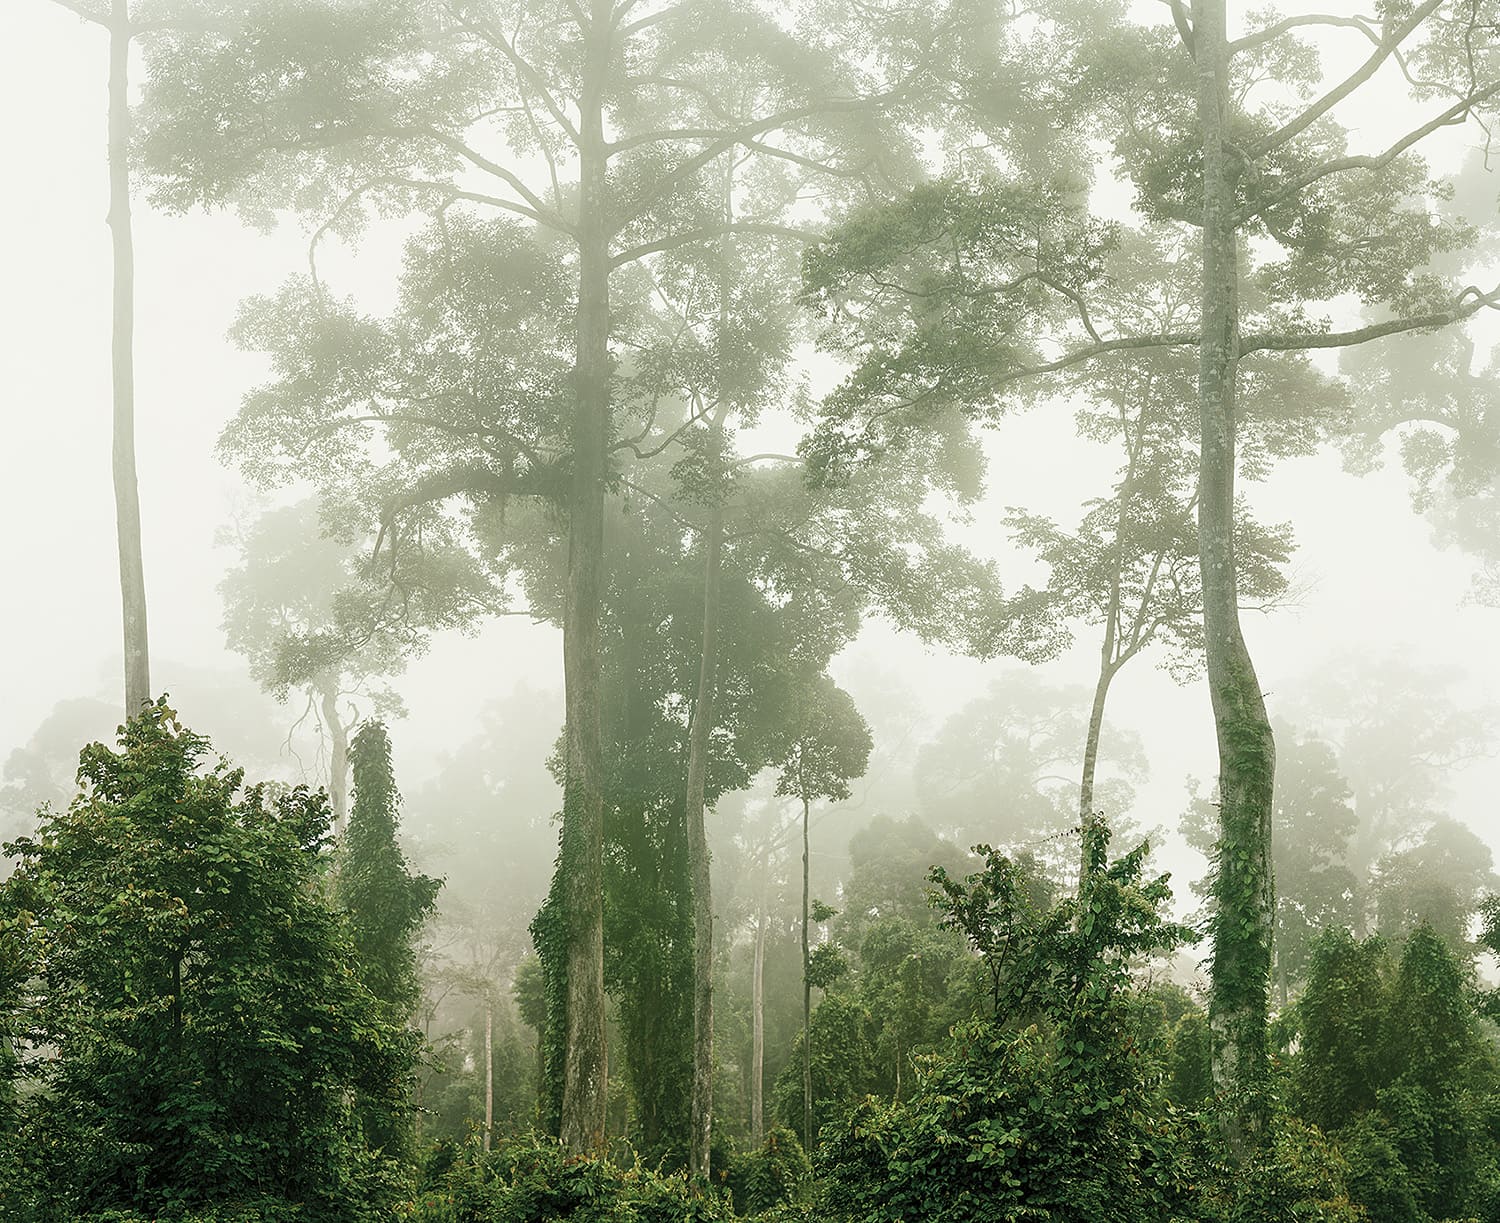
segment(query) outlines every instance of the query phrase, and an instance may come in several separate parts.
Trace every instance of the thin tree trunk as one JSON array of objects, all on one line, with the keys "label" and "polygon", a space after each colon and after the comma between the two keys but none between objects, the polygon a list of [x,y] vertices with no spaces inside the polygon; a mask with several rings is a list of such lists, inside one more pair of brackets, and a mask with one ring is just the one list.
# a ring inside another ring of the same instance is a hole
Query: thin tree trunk
[{"label": "thin tree trunk", "polygon": [[147,615],[135,446],[133,340],[134,259],[129,178],[129,139],[128,58],[132,31],[127,0],[112,0],[109,25],[108,132],[109,196],[108,223],[112,238],[113,270],[111,359],[113,407],[112,469],[115,500],[118,556],[122,603],[125,715],[132,718],[151,701]]},{"label": "thin tree trunk", "polygon": [[767,919],[765,890],[763,877],[755,937],[752,984],[752,1047],[750,1092],[751,1102],[751,1142],[758,1147],[764,1140],[764,971]]},{"label": "thin tree trunk", "polygon": [[1089,831],[1101,818],[1094,805],[1094,788],[1102,725],[1109,689],[1116,670],[1113,658],[1115,639],[1115,617],[1113,612],[1109,618],[1086,735],[1080,789],[1080,826],[1081,840],[1078,891],[1082,895],[1087,875],[1101,864],[1091,859]]},{"label": "thin tree trunk", "polygon": [[803,813],[802,827],[803,837],[802,942],[804,995],[803,1000],[803,1083],[804,1105],[804,1146],[810,1153],[812,1149],[812,1126],[813,1108],[810,1033],[811,1000],[809,916],[810,912],[810,853],[809,830],[810,805],[808,798],[802,797]]},{"label": "thin tree trunk", "polygon": [[[1095,808],[1094,791],[1102,724],[1110,686],[1125,659],[1120,653],[1122,599],[1121,590],[1125,565],[1125,534],[1128,528],[1128,506],[1133,493],[1137,465],[1144,442],[1141,436],[1131,439],[1122,415],[1122,431],[1127,440],[1128,461],[1124,478],[1119,488],[1115,524],[1115,560],[1105,614],[1105,635],[1101,643],[1099,670],[1087,729],[1080,786],[1080,869],[1077,894],[1082,897],[1088,873],[1104,864],[1091,861],[1088,832],[1101,815]],[[1145,406],[1143,402],[1137,427],[1143,434]]]},{"label": "thin tree trunk", "polygon": [[323,679],[318,688],[322,718],[331,740],[329,795],[335,835],[342,839],[347,827],[348,809],[348,754],[349,738],[348,729],[342,721],[339,713],[337,685],[330,679]]},{"label": "thin tree trunk", "polygon": [[689,735],[687,834],[692,887],[694,935],[693,1056],[689,1174],[708,1178],[712,1127],[713,1009],[713,926],[710,855],[706,838],[705,801],[709,740],[714,718],[723,523],[722,503],[713,504],[705,536],[705,587],[699,682]]},{"label": "thin tree trunk", "polygon": [[1275,745],[1260,686],[1240,626],[1233,536],[1236,368],[1238,355],[1238,238],[1231,218],[1235,188],[1225,149],[1228,56],[1225,0],[1196,0],[1194,36],[1198,73],[1198,112],[1204,143],[1203,279],[1199,387],[1201,437],[1199,527],[1207,670],[1219,750],[1220,832],[1214,887],[1215,912],[1210,1007],[1215,1083],[1229,1098],[1221,1127],[1232,1152],[1243,1159],[1264,1130],[1266,1118],[1267,1028],[1274,904],[1270,838]]},{"label": "thin tree trunk", "polygon": [[485,1035],[484,1044],[485,1066],[485,1119],[483,1139],[483,1149],[487,1152],[491,1150],[493,1129],[494,1111],[493,1038],[493,1004],[487,1002],[485,1013]]},{"label": "thin tree trunk", "polygon": [[566,936],[566,1031],[560,1138],[571,1154],[602,1153],[605,1143],[607,1073],[602,902],[603,802],[600,603],[603,580],[603,519],[610,413],[609,304],[609,237],[606,219],[607,155],[603,125],[604,94],[610,49],[611,11],[607,0],[593,0],[584,45],[584,83],[580,100],[579,289],[572,439],[573,479],[569,522],[564,641],[566,728],[564,807],[560,872]]}]

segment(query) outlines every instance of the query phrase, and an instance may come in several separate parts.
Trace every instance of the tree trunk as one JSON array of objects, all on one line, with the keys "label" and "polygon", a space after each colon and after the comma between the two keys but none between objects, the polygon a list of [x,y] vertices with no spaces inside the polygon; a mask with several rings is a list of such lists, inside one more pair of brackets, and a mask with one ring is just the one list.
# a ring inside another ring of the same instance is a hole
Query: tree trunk
[{"label": "tree trunk", "polygon": [[1229,1096],[1221,1127],[1232,1152],[1242,1159],[1264,1131],[1267,1114],[1267,1020],[1274,910],[1271,846],[1274,741],[1260,686],[1240,626],[1233,536],[1236,372],[1238,353],[1238,243],[1233,218],[1234,184],[1225,149],[1228,57],[1225,0],[1196,0],[1194,34],[1198,76],[1198,112],[1204,143],[1203,273],[1199,389],[1201,437],[1199,527],[1207,670],[1219,750],[1220,832],[1214,887],[1215,909],[1210,1008],[1215,1084]]},{"label": "tree trunk", "polygon": [[804,992],[803,1003],[803,1084],[804,1106],[804,1147],[810,1153],[812,1149],[812,1123],[813,1109],[810,1034],[811,999],[809,917],[810,909],[810,884],[809,801],[805,796],[802,801],[803,811],[802,829],[803,837],[802,940]]},{"label": "tree trunk", "polygon": [[[1128,508],[1133,492],[1137,462],[1144,442],[1140,437],[1130,441],[1127,428],[1128,461],[1125,475],[1119,489],[1115,522],[1115,561],[1105,613],[1105,631],[1100,650],[1099,671],[1087,729],[1080,786],[1080,868],[1078,894],[1081,899],[1090,870],[1102,867],[1104,863],[1091,861],[1088,831],[1101,814],[1095,810],[1094,790],[1103,719],[1111,682],[1126,659],[1120,655],[1122,588],[1125,564],[1125,534],[1128,528]],[[1144,404],[1141,409],[1140,428],[1144,430]]]},{"label": "tree trunk", "polygon": [[712,506],[705,536],[705,572],[704,609],[698,689],[689,734],[687,833],[692,890],[694,935],[693,1056],[689,1174],[701,1178],[709,1177],[712,1124],[713,1010],[713,927],[710,855],[706,838],[705,803],[709,741],[713,724],[717,658],[723,516],[722,503]]},{"label": "tree trunk", "polygon": [[1102,725],[1109,689],[1116,670],[1113,660],[1115,636],[1115,622],[1112,614],[1109,620],[1086,735],[1080,789],[1080,872],[1078,888],[1081,897],[1088,874],[1102,864],[1091,860],[1089,830],[1101,818],[1094,806],[1094,787]]},{"label": "tree trunk", "polygon": [[337,686],[331,679],[324,679],[318,688],[322,718],[331,740],[329,795],[335,835],[342,839],[347,827],[348,809],[348,754],[349,738],[348,729],[342,721],[339,713]]},{"label": "tree trunk", "polygon": [[113,414],[112,464],[122,605],[125,717],[134,717],[152,698],[149,665],[148,633],[134,431],[133,307],[134,261],[129,181],[129,136],[128,61],[131,33],[128,0],[112,0],[109,24],[108,129],[109,200],[108,223],[111,232],[113,259],[112,323],[112,380]]},{"label": "tree trunk", "polygon": [[609,293],[609,237],[606,220],[607,154],[603,126],[604,91],[610,50],[610,5],[602,0],[593,0],[584,50],[584,83],[580,100],[579,287],[572,443],[573,475],[569,521],[564,638],[566,728],[564,801],[560,872],[566,936],[566,1028],[560,1138],[571,1154],[600,1153],[605,1145],[607,1059],[603,965],[602,853],[603,849],[603,760],[601,726],[601,668],[600,603],[603,580],[603,522],[610,422]]},{"label": "tree trunk", "polygon": [[493,1004],[487,1002],[485,1012],[485,1032],[484,1045],[485,1067],[485,1118],[483,1140],[483,1148],[485,1152],[491,1151],[494,1114],[493,1036]]},{"label": "tree trunk", "polygon": [[752,984],[752,1047],[750,1093],[751,1105],[751,1142],[758,1147],[764,1142],[764,970],[767,918],[763,879],[755,936]]}]

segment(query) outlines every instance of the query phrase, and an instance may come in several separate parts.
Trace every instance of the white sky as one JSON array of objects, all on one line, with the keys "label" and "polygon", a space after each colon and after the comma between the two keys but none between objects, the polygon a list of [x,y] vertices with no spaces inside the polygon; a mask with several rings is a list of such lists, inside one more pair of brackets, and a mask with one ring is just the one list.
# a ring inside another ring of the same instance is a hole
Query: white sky
[{"label": "white sky", "polygon": [[[5,291],[0,300],[0,439],[0,573],[5,575],[0,625],[0,760],[26,739],[59,699],[84,694],[118,698],[119,610],[109,458],[109,245],[106,225],[104,36],[43,0],[9,0],[0,9],[0,42],[13,49],[0,88],[8,181],[0,196]],[[255,234],[230,215],[163,217],[136,203],[138,444],[155,688],[171,689],[174,664],[243,669],[222,645],[216,584],[229,556],[213,546],[214,531],[244,502],[244,490],[212,454],[217,433],[264,370],[259,358],[238,351],[224,338],[242,296],[272,289],[305,262],[299,233]],[[1264,519],[1294,521],[1300,546],[1296,571],[1311,588],[1302,607],[1247,621],[1247,634],[1274,711],[1278,694],[1333,652],[1399,650],[1414,661],[1467,667],[1475,699],[1500,697],[1500,611],[1462,604],[1474,566],[1464,555],[1433,551],[1425,524],[1410,512],[1399,472],[1355,480],[1328,456],[1282,464],[1268,484],[1247,490]],[[399,684],[412,713],[398,731],[412,771],[432,768],[436,751],[461,739],[485,697],[514,683],[560,687],[561,649],[553,631],[509,619],[469,639],[444,640]],[[1111,719],[1141,732],[1154,768],[1136,809],[1143,821],[1176,824],[1185,774],[1208,778],[1215,771],[1207,695],[1201,684],[1181,689],[1145,663],[1125,671],[1112,698]],[[989,499],[977,512],[971,540],[983,548],[1004,505],[1021,504],[1071,520],[1099,464],[1081,456],[1067,411],[1019,419],[993,441]],[[857,696],[861,671],[874,658],[913,687],[936,725],[1007,666],[933,654],[877,625],[835,667]],[[1500,850],[1493,805],[1500,769],[1487,762],[1462,776],[1460,815]],[[379,285],[379,260],[368,254],[321,266],[343,285]],[[1050,669],[1060,679],[1091,684],[1096,647],[1086,642]]]}]

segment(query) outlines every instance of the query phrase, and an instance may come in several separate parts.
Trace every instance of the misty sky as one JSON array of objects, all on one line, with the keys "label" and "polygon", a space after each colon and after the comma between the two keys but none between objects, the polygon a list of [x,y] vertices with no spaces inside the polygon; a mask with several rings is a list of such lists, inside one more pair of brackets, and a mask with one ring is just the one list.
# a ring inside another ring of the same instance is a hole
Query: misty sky
[{"label": "misty sky", "polygon": [[[0,760],[25,740],[58,700],[76,695],[118,700],[119,603],[109,462],[109,245],[106,224],[104,35],[42,0],[6,0],[0,26],[9,61],[0,83],[8,182],[0,197],[6,289],[0,326],[5,442],[0,452],[4,650],[0,665]],[[213,454],[217,433],[265,368],[259,356],[239,352],[224,338],[242,296],[271,290],[305,263],[305,238],[293,225],[269,236],[245,229],[234,215],[167,217],[136,209],[138,449],[155,688],[171,690],[176,666],[244,669],[223,647],[216,584],[232,554],[214,546],[215,530],[252,505],[249,493]],[[1336,455],[1280,464],[1269,483],[1246,490],[1264,521],[1292,520],[1298,543],[1294,582],[1305,591],[1299,607],[1248,620],[1246,630],[1274,712],[1302,674],[1336,654],[1400,654],[1420,665],[1464,667],[1470,679],[1460,698],[1479,702],[1500,695],[1500,610],[1464,604],[1474,562],[1430,547],[1428,526],[1411,512],[1398,468],[1359,480],[1343,473]],[[560,688],[561,640],[553,630],[515,619],[484,627],[474,639],[442,640],[397,683],[412,712],[394,731],[407,788],[435,766],[438,751],[464,739],[485,697],[517,683]],[[1008,561],[1007,586],[1034,576],[1005,554],[996,523],[1005,506],[1018,505],[1072,522],[1081,497],[1100,491],[1111,464],[1076,439],[1066,407],[1013,420],[991,440],[990,493],[961,538]],[[1154,770],[1137,803],[1140,820],[1176,826],[1185,775],[1212,776],[1214,742],[1204,686],[1179,687],[1148,664],[1126,668],[1111,699],[1111,725],[1129,724],[1142,735]],[[833,668],[857,700],[874,667],[909,685],[934,727],[1014,662],[980,663],[939,654],[875,625]],[[395,237],[376,234],[358,254],[327,250],[319,268],[341,289],[380,310]],[[1459,816],[1500,851],[1492,794],[1500,788],[1500,766],[1488,760],[1458,777]],[[1091,684],[1098,650],[1084,632],[1072,653],[1047,670],[1060,679]]]}]

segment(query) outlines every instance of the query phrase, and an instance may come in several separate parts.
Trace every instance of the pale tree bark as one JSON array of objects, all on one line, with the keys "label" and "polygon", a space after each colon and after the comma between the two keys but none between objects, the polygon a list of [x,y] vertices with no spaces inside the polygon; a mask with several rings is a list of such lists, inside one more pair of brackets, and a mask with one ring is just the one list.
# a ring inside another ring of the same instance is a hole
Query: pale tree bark
[{"label": "pale tree bark", "polygon": [[346,831],[348,818],[349,728],[342,720],[338,706],[338,690],[336,682],[325,676],[319,681],[317,690],[320,704],[321,717],[330,739],[330,763],[329,796],[335,835],[341,839]]},{"label": "pale tree bark", "polygon": [[754,947],[752,983],[752,1046],[750,1091],[752,1144],[758,1147],[764,1140],[764,971],[767,925],[766,898],[763,878],[758,910]]},{"label": "pale tree bark", "polygon": [[607,217],[607,153],[603,117],[611,44],[611,6],[604,0],[592,0],[584,44],[584,81],[579,110],[579,192],[578,215],[579,286],[572,440],[573,477],[569,520],[564,639],[565,701],[565,787],[560,871],[566,938],[566,1055],[564,1059],[560,1138],[570,1154],[601,1153],[605,1145],[607,1059],[603,959],[602,855],[603,851],[603,756],[600,712],[601,666],[600,602],[603,583],[603,521],[610,421],[609,292],[610,251]]},{"label": "pale tree bark", "polygon": [[108,133],[109,197],[108,224],[111,232],[113,265],[111,366],[113,407],[112,463],[122,608],[125,715],[133,718],[151,699],[147,615],[135,446],[135,400],[133,350],[134,310],[134,258],[129,176],[130,117],[128,91],[128,59],[132,32],[127,0],[112,0],[109,22]]},{"label": "pale tree bark", "polygon": [[[704,606],[700,650],[700,672],[689,732],[686,825],[692,892],[694,937],[692,1084],[690,1108],[689,1175],[709,1178],[712,1134],[713,1020],[713,923],[711,859],[706,835],[705,816],[709,747],[715,716],[724,507],[722,487],[714,496],[704,534]],[[720,381],[718,400],[711,422],[715,462],[723,462],[724,424],[730,407],[722,382],[728,356],[724,346],[729,320],[729,294],[728,273],[730,242],[726,234],[721,246],[725,266],[720,269],[717,364]],[[733,168],[724,175],[724,224],[732,224]]]},{"label": "pale tree bark", "polygon": [[1087,727],[1080,785],[1080,823],[1081,841],[1078,892],[1082,895],[1088,873],[1093,868],[1089,853],[1090,839],[1087,834],[1091,828],[1102,821],[1102,813],[1095,808],[1094,789],[1103,720],[1109,689],[1116,670],[1113,658],[1115,619],[1111,615],[1106,632],[1105,644],[1101,652],[1101,662]]},{"label": "pale tree bark", "polygon": [[694,945],[693,1018],[693,1058],[689,1171],[692,1176],[708,1178],[712,1127],[713,1010],[713,926],[710,855],[706,837],[705,802],[709,740],[713,724],[717,663],[723,516],[722,503],[713,504],[705,533],[704,607],[699,681],[689,734],[687,836],[692,882]]},{"label": "pale tree bark", "polygon": [[[1102,727],[1109,691],[1115,676],[1139,643],[1141,623],[1136,624],[1137,641],[1127,644],[1125,651],[1121,651],[1122,621],[1122,586],[1125,564],[1125,536],[1129,522],[1129,500],[1133,494],[1137,464],[1144,441],[1140,436],[1131,438],[1127,427],[1128,453],[1126,472],[1119,490],[1115,527],[1115,556],[1105,611],[1105,633],[1101,643],[1099,669],[1087,727],[1080,784],[1080,830],[1081,838],[1078,895],[1082,897],[1089,871],[1095,864],[1091,864],[1088,831],[1102,816],[1095,806],[1094,792]],[[1149,601],[1154,581],[1146,586],[1145,601]],[[1142,618],[1147,610],[1142,606]]]},{"label": "pale tree bark", "polygon": [[802,920],[801,933],[803,968],[803,1080],[804,1114],[804,1146],[807,1151],[812,1151],[812,1129],[813,1107],[810,1037],[810,1025],[812,985],[810,979],[810,843],[809,838],[810,804],[805,795],[802,799],[802,836],[803,844],[802,867]]},{"label": "pale tree bark", "polygon": [[1263,1132],[1267,1113],[1267,1018],[1274,901],[1270,838],[1275,744],[1261,689],[1240,626],[1233,532],[1236,386],[1239,346],[1237,230],[1234,221],[1234,177],[1226,147],[1228,53],[1226,0],[1195,0],[1193,34],[1198,80],[1198,114],[1203,140],[1204,176],[1202,317],[1199,372],[1200,438],[1199,533],[1207,671],[1219,751],[1220,831],[1214,885],[1215,914],[1210,1009],[1215,1083],[1227,1096],[1222,1125],[1232,1151],[1243,1157]]},{"label": "pale tree bark", "polygon": [[485,1010],[485,1026],[484,1045],[485,1067],[485,1118],[483,1140],[483,1151],[491,1151],[492,1143],[494,1112],[493,1038],[493,1004],[487,1000]]}]

